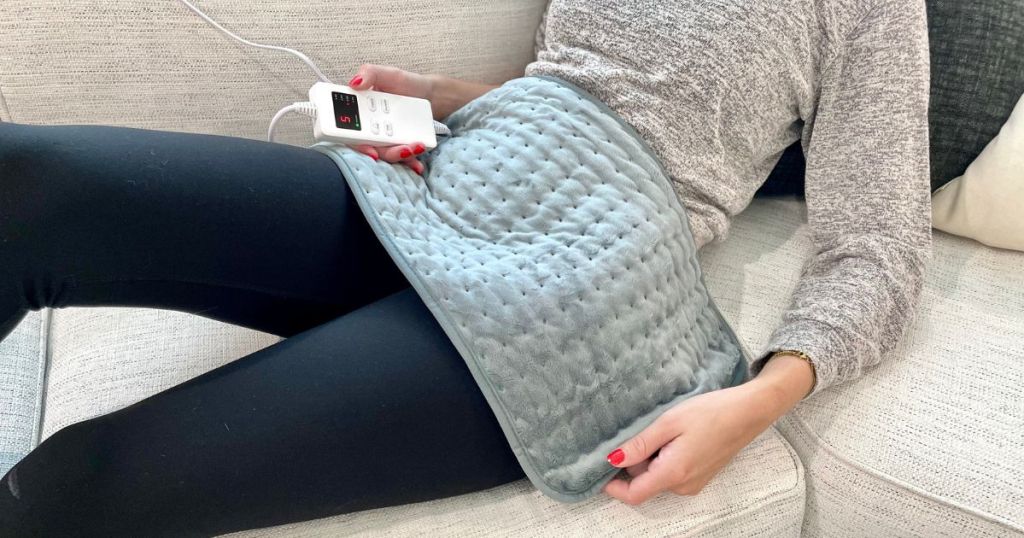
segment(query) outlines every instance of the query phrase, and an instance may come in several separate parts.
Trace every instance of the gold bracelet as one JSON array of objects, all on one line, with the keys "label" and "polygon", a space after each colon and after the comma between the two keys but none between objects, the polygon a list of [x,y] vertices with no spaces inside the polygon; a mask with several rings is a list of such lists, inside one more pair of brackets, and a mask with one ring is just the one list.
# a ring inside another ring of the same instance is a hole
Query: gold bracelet
[{"label": "gold bracelet", "polygon": [[811,367],[813,380],[812,385],[812,392],[817,382],[817,374],[815,365],[809,356],[800,350],[790,349],[782,349],[784,350],[779,350],[773,353],[769,359],[770,360],[778,355],[790,355],[798,357],[808,363]]}]

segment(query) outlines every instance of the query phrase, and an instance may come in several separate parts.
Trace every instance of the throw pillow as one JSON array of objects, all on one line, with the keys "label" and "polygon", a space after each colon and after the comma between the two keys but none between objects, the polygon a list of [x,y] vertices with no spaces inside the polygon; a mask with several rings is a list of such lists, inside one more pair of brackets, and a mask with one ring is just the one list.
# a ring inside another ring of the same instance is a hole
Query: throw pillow
[{"label": "throw pillow", "polygon": [[927,0],[931,64],[930,123],[931,145],[931,182],[933,191],[963,173],[967,166],[996,134],[1008,117],[1024,85],[1024,0]]},{"label": "throw pillow", "polygon": [[1024,96],[1021,96],[1009,119],[995,138],[991,140],[975,161],[968,166],[964,175],[955,179],[935,192],[932,201],[934,227],[947,232],[972,238],[991,246],[1024,251],[1024,152]]}]

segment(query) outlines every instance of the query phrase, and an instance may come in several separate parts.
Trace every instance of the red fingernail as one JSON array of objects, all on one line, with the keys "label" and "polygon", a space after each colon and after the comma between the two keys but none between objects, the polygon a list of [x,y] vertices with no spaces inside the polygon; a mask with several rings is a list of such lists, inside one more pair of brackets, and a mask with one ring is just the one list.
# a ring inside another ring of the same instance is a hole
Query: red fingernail
[{"label": "red fingernail", "polygon": [[363,78],[362,77],[357,75],[352,78],[349,83],[349,86],[357,86],[361,84],[363,80]]},{"label": "red fingernail", "polygon": [[369,155],[374,161],[378,161],[379,160],[379,156],[375,154],[369,154]]},{"label": "red fingernail", "polygon": [[400,157],[402,158],[406,158],[411,157],[412,153],[408,148],[403,148],[400,152]]},{"label": "red fingernail", "polygon": [[426,147],[422,144],[417,143],[414,147],[413,151],[415,153],[414,154],[418,155],[424,152]]},{"label": "red fingernail", "polygon": [[418,166],[414,167],[414,170],[417,174],[422,176],[425,169],[425,167],[420,163]]},{"label": "red fingernail", "polygon": [[607,455],[607,460],[613,465],[617,465],[621,464],[624,460],[625,456],[624,452],[620,449],[616,449]]}]

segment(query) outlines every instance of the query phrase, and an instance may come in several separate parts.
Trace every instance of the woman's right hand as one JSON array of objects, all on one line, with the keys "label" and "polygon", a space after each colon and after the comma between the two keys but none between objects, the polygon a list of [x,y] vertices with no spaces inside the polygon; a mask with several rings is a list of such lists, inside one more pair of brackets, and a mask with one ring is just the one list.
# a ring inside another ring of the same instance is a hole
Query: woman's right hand
[{"label": "woman's right hand", "polygon": [[[353,90],[373,90],[431,100],[434,82],[432,77],[411,72],[394,67],[370,64],[363,64],[348,84]],[[405,164],[418,174],[423,174],[424,164],[415,158],[426,150],[426,146],[421,141],[410,144],[379,147],[368,145],[355,145],[354,149],[369,156],[375,160],[382,159],[387,162]]]},{"label": "woman's right hand", "polygon": [[[440,75],[424,75],[389,66],[370,64],[363,64],[347,85],[356,90],[367,90],[372,89],[384,92],[426,99],[430,101],[434,119],[439,120],[445,118],[470,101],[497,87],[491,84],[470,82]],[[422,141],[417,143],[383,147],[364,145],[355,146],[355,149],[375,159],[382,159],[388,162],[406,164],[418,174],[423,174],[424,166],[416,157],[427,150]]]}]

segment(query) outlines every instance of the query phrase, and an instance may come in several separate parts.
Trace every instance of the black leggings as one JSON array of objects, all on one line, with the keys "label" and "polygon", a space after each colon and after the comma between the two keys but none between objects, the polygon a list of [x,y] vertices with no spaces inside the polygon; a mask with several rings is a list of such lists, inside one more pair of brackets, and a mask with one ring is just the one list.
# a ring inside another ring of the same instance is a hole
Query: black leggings
[{"label": "black leggings", "polygon": [[287,337],[283,341],[110,414],[68,426],[45,440],[0,481],[0,536],[178,536],[209,535],[455,495],[490,488],[524,476],[496,420],[459,354],[371,231],[334,162],[314,150],[227,137],[93,126],[30,126],[0,123],[0,339],[9,333],[28,310],[51,307],[117,305],[175,309]]}]

